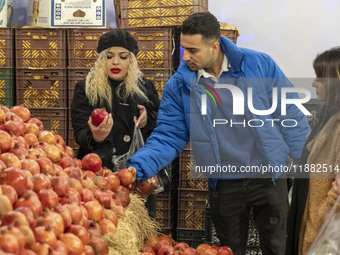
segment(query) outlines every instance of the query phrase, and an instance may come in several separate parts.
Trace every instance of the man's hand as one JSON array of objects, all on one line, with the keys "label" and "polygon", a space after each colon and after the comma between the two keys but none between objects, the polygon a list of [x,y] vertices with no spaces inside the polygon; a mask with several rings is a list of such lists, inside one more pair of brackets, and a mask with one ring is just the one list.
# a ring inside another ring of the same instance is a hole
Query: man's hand
[{"label": "man's hand", "polygon": [[146,106],[141,105],[137,105],[137,107],[139,110],[140,115],[138,119],[137,119],[135,115],[134,118],[134,122],[135,122],[137,127],[141,128],[145,127],[145,126],[147,123],[147,111],[145,107]]},{"label": "man's hand", "polygon": [[99,126],[95,126],[92,122],[92,120],[91,116],[89,117],[88,124],[92,133],[93,137],[93,138],[96,142],[100,142],[104,140],[109,134],[110,133],[114,122],[113,121],[112,114],[110,113],[111,114],[107,115]]},{"label": "man's hand", "polygon": [[137,176],[137,172],[135,167],[131,166],[130,165],[127,169],[133,173],[134,180],[132,181],[135,181]]}]

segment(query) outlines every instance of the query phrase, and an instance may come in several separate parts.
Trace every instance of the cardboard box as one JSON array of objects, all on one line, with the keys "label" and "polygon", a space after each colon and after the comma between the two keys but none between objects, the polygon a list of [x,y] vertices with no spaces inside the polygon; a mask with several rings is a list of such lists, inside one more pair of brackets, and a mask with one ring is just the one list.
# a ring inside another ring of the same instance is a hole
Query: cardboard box
[{"label": "cardboard box", "polygon": [[12,16],[13,10],[13,0],[0,0],[0,27],[10,27],[11,25]]},{"label": "cardboard box", "polygon": [[62,27],[106,27],[106,15],[105,0],[29,0],[27,12],[27,26],[49,27],[53,28]]}]

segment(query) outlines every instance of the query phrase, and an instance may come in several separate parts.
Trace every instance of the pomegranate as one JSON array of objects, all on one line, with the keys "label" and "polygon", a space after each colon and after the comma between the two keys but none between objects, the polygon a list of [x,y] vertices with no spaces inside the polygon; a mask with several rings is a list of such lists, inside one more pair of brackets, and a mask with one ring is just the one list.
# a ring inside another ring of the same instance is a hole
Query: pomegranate
[{"label": "pomegranate", "polygon": [[96,172],[100,170],[102,166],[102,161],[100,157],[96,154],[94,153],[90,153],[86,155],[85,155],[82,160],[82,165],[83,169],[88,170],[94,172]]},{"label": "pomegranate", "polygon": [[186,250],[188,247],[189,249],[189,245],[187,243],[181,242],[179,243],[177,243],[174,247],[174,248],[176,251],[180,251],[182,252]]},{"label": "pomegranate", "polygon": [[69,187],[69,181],[68,177],[64,176],[55,176],[50,179],[53,189],[57,194],[57,195],[61,197],[64,196],[68,193]]},{"label": "pomegranate", "polygon": [[93,191],[94,187],[96,186],[91,178],[88,177],[86,173],[81,181],[82,183],[82,185],[83,187],[88,189],[92,191]]},{"label": "pomegranate", "polygon": [[84,205],[88,212],[88,216],[89,220],[98,221],[103,218],[103,208],[98,201],[94,200],[95,201],[90,201],[85,203]]},{"label": "pomegranate", "polygon": [[21,162],[21,168],[29,171],[32,175],[39,174],[40,172],[40,167],[37,161],[32,159],[22,159]]},{"label": "pomegranate", "polygon": [[37,242],[44,243],[45,243],[52,247],[52,248],[56,248],[57,246],[57,238],[55,234],[51,229],[51,227],[47,226],[39,226],[34,229],[34,234]]},{"label": "pomegranate", "polygon": [[82,241],[83,245],[86,245],[88,242],[88,233],[86,229],[82,226],[77,224],[72,224],[66,229],[65,233],[71,233],[78,237]]},{"label": "pomegranate", "polygon": [[46,175],[48,175],[55,176],[56,174],[53,164],[53,162],[47,157],[39,157],[37,160],[38,163],[40,167],[40,172]]},{"label": "pomegranate", "polygon": [[159,237],[157,236],[152,236],[149,238],[148,239],[146,243],[146,245],[151,247],[154,251],[158,245],[158,244],[160,241]]},{"label": "pomegranate", "polygon": [[226,246],[221,246],[223,247],[220,247],[218,251],[218,255],[233,255],[233,253],[230,247]]},{"label": "pomegranate", "polygon": [[203,254],[203,252],[207,249],[211,247],[209,244],[204,243],[197,246],[199,247],[196,248],[196,252],[199,254]]},{"label": "pomegranate", "polygon": [[8,121],[1,125],[0,128],[2,130],[12,135],[21,135],[22,133],[22,127],[24,127],[23,124],[20,123],[16,121],[12,120],[8,120]]},{"label": "pomegranate", "polygon": [[66,144],[63,138],[61,138],[63,137],[59,135],[55,135],[55,137],[58,145],[59,143],[64,149],[66,146]]},{"label": "pomegranate", "polygon": [[59,198],[57,193],[51,189],[43,189],[38,192],[38,195],[40,201],[41,201],[43,208],[48,208],[50,209],[57,205],[59,202]]},{"label": "pomegranate", "polygon": [[61,153],[57,146],[53,145],[49,145],[43,150],[46,152],[47,156],[53,163],[57,163],[60,159],[61,157]]},{"label": "pomegranate", "polygon": [[106,116],[108,116],[108,114],[105,108],[97,108],[93,110],[91,114],[92,122],[94,125],[99,126]]},{"label": "pomegranate", "polygon": [[112,174],[110,175],[109,175],[105,177],[104,177],[107,182],[108,182],[110,186],[112,191],[115,192],[117,191],[120,185],[120,179],[116,176],[118,175],[114,175]]},{"label": "pomegranate", "polygon": [[127,207],[129,205],[130,201],[129,191],[123,190],[119,190],[115,193],[115,197],[119,199],[121,202],[123,207]]},{"label": "pomegranate", "polygon": [[92,201],[94,199],[94,195],[92,191],[86,188],[83,188],[82,190],[81,197],[81,201],[86,203],[87,202]]},{"label": "pomegranate", "polygon": [[7,167],[16,167],[20,169],[22,168],[21,163],[18,157],[12,153],[6,152],[1,154],[0,155],[0,160],[4,162]]},{"label": "pomegranate", "polygon": [[47,210],[49,209],[44,209],[44,211],[37,219],[37,225],[40,226],[45,226],[45,227],[49,226],[53,232],[54,232],[57,237],[62,233],[64,232],[64,228],[63,219],[61,215],[53,211]]},{"label": "pomegranate", "polygon": [[36,196],[27,194],[18,199],[18,201],[14,204],[14,208],[23,207],[29,207],[33,212],[34,213],[40,213],[44,210],[40,201]]},{"label": "pomegranate", "polygon": [[4,123],[6,119],[6,114],[4,110],[0,108],[0,124]]},{"label": "pomegranate", "polygon": [[7,151],[11,148],[12,144],[12,137],[6,132],[2,130],[0,130],[0,149],[1,153],[3,153]]},{"label": "pomegranate", "polygon": [[102,232],[99,226],[95,221],[89,220],[89,225],[88,232],[90,237],[93,236],[100,237],[102,236]]},{"label": "pomegranate", "polygon": [[43,189],[48,189],[52,186],[50,178],[44,174],[38,173],[40,174],[35,174],[32,179],[34,187],[33,186],[33,191],[38,192]]},{"label": "pomegranate", "polygon": [[12,204],[11,203],[8,197],[4,195],[0,195],[0,219],[2,219],[4,215],[5,215],[9,212],[13,210]]},{"label": "pomegranate", "polygon": [[65,149],[65,153],[67,154],[72,158],[74,158],[75,154],[74,156],[74,151],[70,146],[66,146]]},{"label": "pomegranate", "polygon": [[92,179],[93,178],[98,175],[96,174],[98,173],[95,173],[91,171],[84,171],[84,175],[85,175],[90,178]]},{"label": "pomegranate", "polygon": [[60,235],[59,239],[64,243],[67,248],[68,252],[69,255],[80,255],[82,254],[84,250],[84,246],[81,240],[75,235],[71,233],[65,233]]},{"label": "pomegranate", "polygon": [[64,205],[58,204],[57,206],[53,208],[54,212],[60,214],[63,220],[64,226],[65,228],[69,227],[72,223],[72,215],[70,211],[67,206],[68,205]]},{"label": "pomegranate", "polygon": [[0,172],[6,168],[7,168],[6,164],[1,160],[0,161]]},{"label": "pomegranate", "polygon": [[25,238],[25,247],[28,248],[32,247],[32,245],[36,242],[34,234],[31,228],[31,227],[24,225],[19,225],[18,228],[23,234]]},{"label": "pomegranate", "polygon": [[22,213],[14,210],[9,212],[5,215],[3,216],[2,221],[2,225],[12,225],[17,224],[29,226],[28,220],[27,220],[26,216]]},{"label": "pomegranate", "polygon": [[117,217],[123,218],[125,215],[125,213],[124,208],[119,200],[120,199],[114,198],[113,197],[111,204],[111,210],[115,213]]},{"label": "pomegranate", "polygon": [[30,120],[31,116],[30,110],[22,105],[15,105],[17,106],[13,106],[10,110],[22,118],[23,121],[26,122],[29,120]]},{"label": "pomegranate", "polygon": [[48,252],[52,250],[52,249],[49,245],[45,243],[36,242],[30,247],[32,251],[33,251],[38,255],[46,255],[50,253]]},{"label": "pomegranate", "polygon": [[6,184],[12,186],[16,191],[19,197],[25,190],[27,185],[27,179],[26,175],[18,168],[16,167],[9,167],[5,169],[0,173],[0,184]]},{"label": "pomegranate", "polygon": [[0,235],[0,250],[13,254],[18,254],[20,249],[19,242],[17,238],[12,234],[8,233],[3,233],[5,234]]},{"label": "pomegranate", "polygon": [[31,133],[27,133],[22,136],[26,141],[30,149],[36,142],[37,144],[38,140],[37,136]]},{"label": "pomegranate", "polygon": [[27,158],[29,155],[27,150],[23,147],[19,146],[19,143],[17,142],[15,142],[13,147],[8,150],[8,152],[13,154],[17,156],[19,160],[21,160]]},{"label": "pomegranate", "polygon": [[87,255],[95,255],[94,249],[90,246],[89,245],[85,245],[84,248],[84,254]]},{"label": "pomegranate", "polygon": [[43,130],[45,131],[40,132],[38,136],[39,143],[40,142],[44,142],[50,144],[55,145],[57,141],[56,142],[56,138],[55,136],[52,132],[48,131]]},{"label": "pomegranate", "polygon": [[116,230],[116,226],[110,221],[106,219],[100,219],[98,223],[101,229],[103,234],[107,234],[110,233],[115,234],[117,229]]},{"label": "pomegranate", "polygon": [[18,196],[16,191],[13,187],[9,185],[4,184],[2,185],[1,186],[1,187],[3,195],[7,196],[9,199],[12,205],[18,200]]},{"label": "pomegranate", "polygon": [[97,237],[92,235],[93,236],[90,236],[88,244],[89,245],[93,248],[96,253],[96,254],[105,255],[109,253],[108,247],[106,243],[101,237]]},{"label": "pomegranate", "polygon": [[109,183],[104,177],[100,176],[97,176],[92,179],[92,180],[96,186],[97,186],[102,190],[110,190],[111,188]]},{"label": "pomegranate", "polygon": [[110,220],[116,227],[118,223],[118,220],[116,214],[110,209],[104,209],[103,212],[103,218],[106,219]]},{"label": "pomegranate", "polygon": [[169,245],[164,245],[160,247],[157,252],[157,255],[175,255],[175,251],[173,247]]},{"label": "pomegranate", "polygon": [[65,155],[64,153],[60,159],[59,158],[58,164],[64,169],[68,167],[76,167],[76,163],[69,155],[65,153]]},{"label": "pomegranate", "polygon": [[197,255],[198,254],[194,248],[190,247],[188,248],[182,252],[182,255]]},{"label": "pomegranate", "polygon": [[18,207],[14,210],[17,211],[25,215],[26,218],[30,227],[33,229],[36,227],[37,223],[37,221],[36,220],[33,212],[30,208],[26,207]]},{"label": "pomegranate", "polygon": [[39,128],[36,124],[32,123],[27,123],[23,126],[25,126],[25,134],[26,134],[30,133],[36,135],[34,136],[38,136],[40,131]]},{"label": "pomegranate", "polygon": [[149,246],[146,245],[144,246],[140,249],[140,252],[153,252],[153,254],[155,254],[156,255],[156,254],[153,249]]},{"label": "pomegranate", "polygon": [[36,118],[32,118],[26,123],[33,123],[37,125],[39,129],[39,130],[41,133],[44,129],[43,123],[38,119]]},{"label": "pomegranate", "polygon": [[217,255],[220,253],[211,247],[209,248],[208,248],[205,250],[204,251],[202,254],[203,255]]},{"label": "pomegranate", "polygon": [[82,217],[82,210],[80,206],[76,204],[66,204],[66,206],[69,210],[71,214],[72,218],[72,223],[77,224],[81,221]]},{"label": "pomegranate", "polygon": [[70,178],[74,178],[78,180],[81,180],[83,177],[83,172],[80,168],[76,167],[68,167],[63,170],[68,174]]},{"label": "pomegranate", "polygon": [[136,177],[136,176],[133,171],[128,170],[130,169],[125,168],[120,170],[119,169],[118,174],[117,174],[120,180],[120,182],[122,186],[126,186],[133,183],[135,181]]},{"label": "pomegranate", "polygon": [[153,194],[156,186],[155,186],[154,182],[150,181],[150,179],[147,180],[143,182],[138,182],[137,184],[137,188],[141,193],[141,194],[145,195],[149,195]]}]

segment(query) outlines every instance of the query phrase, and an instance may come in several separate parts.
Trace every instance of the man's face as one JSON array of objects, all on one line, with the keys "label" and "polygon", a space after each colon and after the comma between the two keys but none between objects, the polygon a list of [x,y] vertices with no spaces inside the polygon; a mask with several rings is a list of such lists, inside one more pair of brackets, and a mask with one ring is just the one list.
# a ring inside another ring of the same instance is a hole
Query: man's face
[{"label": "man's face", "polygon": [[214,59],[212,44],[213,42],[210,43],[202,39],[202,34],[187,35],[181,34],[181,45],[184,49],[183,60],[186,61],[191,71],[196,71],[204,68],[208,68],[213,65]]}]

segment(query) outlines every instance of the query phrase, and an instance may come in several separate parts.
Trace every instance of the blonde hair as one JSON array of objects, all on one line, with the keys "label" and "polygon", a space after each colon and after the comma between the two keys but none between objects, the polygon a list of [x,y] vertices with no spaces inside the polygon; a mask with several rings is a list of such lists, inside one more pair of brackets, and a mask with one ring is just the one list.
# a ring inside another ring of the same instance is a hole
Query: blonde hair
[{"label": "blonde hair", "polygon": [[[103,105],[105,101],[112,111],[112,92],[111,87],[106,69],[107,53],[109,49],[106,49],[99,53],[98,57],[86,78],[85,91],[91,105],[96,107],[99,99],[99,104]],[[135,56],[132,52],[129,52],[129,58],[130,62],[128,71],[126,76],[116,89],[117,95],[125,101],[130,97],[134,97],[135,96],[140,97],[149,103],[149,101],[145,93],[140,89],[138,81],[142,79],[143,75],[138,66],[137,60]]]}]

